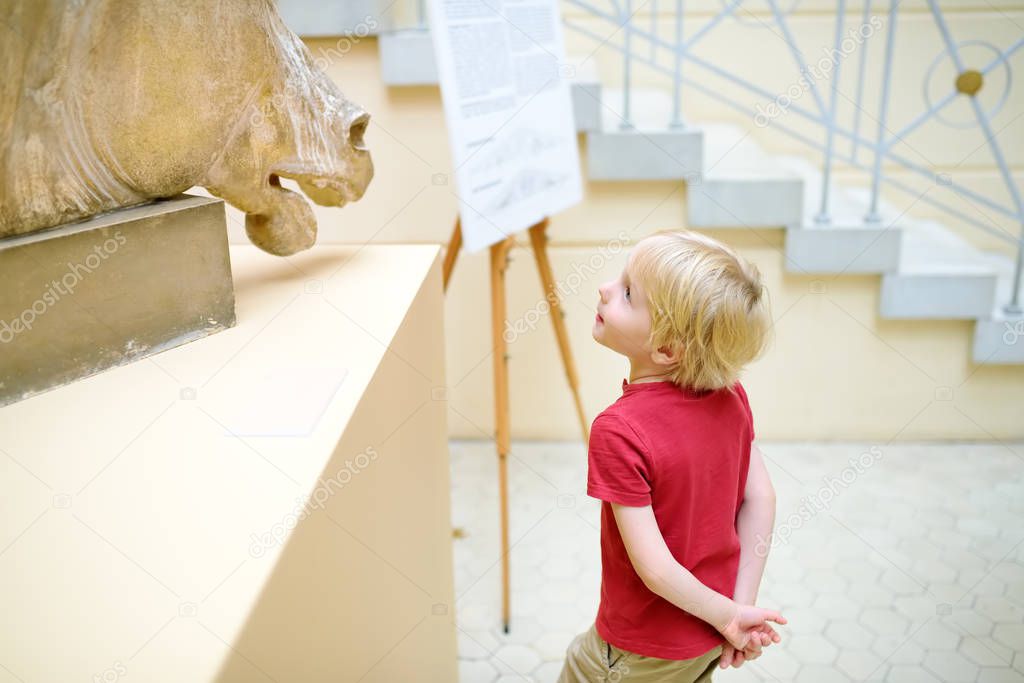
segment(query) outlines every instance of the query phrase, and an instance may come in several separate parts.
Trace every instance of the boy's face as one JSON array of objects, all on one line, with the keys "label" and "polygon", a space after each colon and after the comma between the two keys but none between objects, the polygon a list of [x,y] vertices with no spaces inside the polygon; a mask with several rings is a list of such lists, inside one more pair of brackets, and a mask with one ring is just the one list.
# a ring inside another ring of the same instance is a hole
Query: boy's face
[{"label": "boy's face", "polygon": [[632,252],[625,268],[618,278],[604,283],[598,287],[600,298],[592,332],[594,339],[599,343],[635,361],[649,364],[651,360],[647,342],[651,327],[651,319],[647,306],[645,295],[638,282],[632,280],[629,274]]}]

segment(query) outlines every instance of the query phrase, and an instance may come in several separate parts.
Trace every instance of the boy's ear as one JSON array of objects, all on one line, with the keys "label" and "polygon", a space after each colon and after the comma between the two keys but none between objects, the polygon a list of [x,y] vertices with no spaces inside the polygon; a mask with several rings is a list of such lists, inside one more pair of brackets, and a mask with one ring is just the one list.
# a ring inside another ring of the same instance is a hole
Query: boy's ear
[{"label": "boy's ear", "polygon": [[677,347],[667,346],[661,346],[651,354],[653,360],[656,364],[670,366],[678,362],[681,350]]}]

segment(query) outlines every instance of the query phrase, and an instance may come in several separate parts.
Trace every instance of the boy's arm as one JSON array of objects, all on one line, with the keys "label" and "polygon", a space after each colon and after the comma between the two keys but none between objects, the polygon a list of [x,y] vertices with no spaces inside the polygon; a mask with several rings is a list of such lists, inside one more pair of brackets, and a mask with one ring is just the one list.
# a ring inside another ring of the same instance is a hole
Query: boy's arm
[{"label": "boy's arm", "polygon": [[749,461],[749,468],[744,491],[744,497],[737,518],[737,528],[741,549],[738,572],[733,599],[740,604],[751,605],[755,603],[770,547],[770,536],[773,528],[776,508],[775,492],[759,448],[752,443]]},{"label": "boy's arm", "polygon": [[706,586],[673,557],[660,531],[651,505],[640,507],[622,505],[614,502],[610,504],[627,553],[636,572],[648,589],[680,608],[711,624],[731,642],[742,648],[751,634],[741,638],[736,635],[768,620],[786,623],[778,612],[756,608],[743,608],[731,599]]}]

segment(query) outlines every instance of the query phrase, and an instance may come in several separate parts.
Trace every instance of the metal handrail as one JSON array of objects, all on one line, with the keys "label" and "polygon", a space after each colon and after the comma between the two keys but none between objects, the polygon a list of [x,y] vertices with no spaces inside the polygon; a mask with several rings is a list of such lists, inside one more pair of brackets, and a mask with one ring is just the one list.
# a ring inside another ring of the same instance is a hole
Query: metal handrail
[{"label": "metal handrail", "polygon": [[[1012,206],[1005,206],[975,191],[959,186],[950,179],[942,184],[964,199],[981,204],[1022,224],[1020,236],[1015,237],[969,217],[940,201],[924,197],[918,198],[1016,247],[1016,258],[1009,301],[1002,307],[1006,314],[1016,316],[1023,315],[1019,298],[1024,263],[1024,203],[993,132],[989,115],[969,90],[958,80],[957,87],[896,134],[889,134],[887,125],[894,56],[899,0],[890,0],[878,122],[875,141],[868,140],[859,132],[865,61],[862,50],[857,90],[856,115],[852,131],[840,125],[837,118],[838,71],[843,59],[836,59],[831,79],[831,96],[827,104],[814,79],[808,79],[808,88],[818,111],[811,111],[797,104],[790,104],[786,110],[824,127],[825,141],[823,145],[771,120],[770,125],[823,152],[821,167],[822,177],[820,207],[814,222],[830,222],[830,179],[834,161],[841,160],[857,168],[865,168],[855,157],[860,147],[872,151],[870,202],[864,218],[865,222],[879,222],[878,207],[882,183],[906,190],[907,186],[884,174],[883,161],[890,161],[918,175],[934,180],[934,174],[893,151],[893,145],[939,112],[961,94],[969,97],[976,118],[1013,202]],[[585,10],[590,16],[609,21],[624,32],[624,47],[609,43],[585,27],[569,19],[565,19],[566,26],[623,52],[623,127],[629,126],[630,72],[634,59],[672,78],[673,118],[667,125],[676,127],[682,83],[686,84],[732,106],[730,99],[681,75],[681,64],[685,61],[761,97],[772,99],[773,94],[718,64],[713,64],[693,53],[692,46],[722,19],[735,13],[740,1],[729,3],[700,31],[687,40],[678,29],[673,43],[659,36],[654,28],[648,32],[635,25],[630,12],[610,13],[585,0],[564,0],[571,6]],[[802,75],[810,67],[803,63],[787,21],[776,0],[768,0],[772,17]],[[936,0],[928,0],[929,8],[959,74],[968,73]],[[1008,58],[1024,44],[1022,37],[975,74],[982,78],[1000,63],[1009,65]],[[846,6],[845,0],[838,0],[833,50],[840,54]],[[655,59],[655,47],[673,54],[673,67],[668,71]],[[850,156],[836,154],[835,139],[837,135],[854,143]],[[651,58],[645,59],[631,45],[646,42],[650,45]],[[682,0],[676,0],[677,26],[685,13]],[[870,16],[870,0],[864,0],[864,17]],[[750,114],[745,107],[733,107]]]}]

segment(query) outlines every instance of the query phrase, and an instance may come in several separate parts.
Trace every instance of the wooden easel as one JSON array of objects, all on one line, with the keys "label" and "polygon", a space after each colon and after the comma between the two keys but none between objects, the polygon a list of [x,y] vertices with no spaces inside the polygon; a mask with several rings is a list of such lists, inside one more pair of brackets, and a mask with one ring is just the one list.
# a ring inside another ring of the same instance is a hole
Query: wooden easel
[{"label": "wooden easel", "polygon": [[[496,446],[498,455],[502,561],[502,609],[504,633],[508,634],[510,619],[509,594],[509,551],[507,473],[507,456],[510,451],[510,438],[507,343],[503,333],[506,317],[505,273],[509,262],[508,253],[514,243],[514,237],[508,237],[502,241],[490,246],[490,275],[491,287]],[[558,342],[562,360],[584,437],[584,443],[589,443],[589,425],[584,414],[578,388],[578,382],[564,321],[564,317],[546,250],[548,218],[544,218],[528,230],[538,270],[550,309],[550,315]],[[457,256],[462,246],[461,220],[457,219],[443,262],[443,287],[446,292]]]}]

